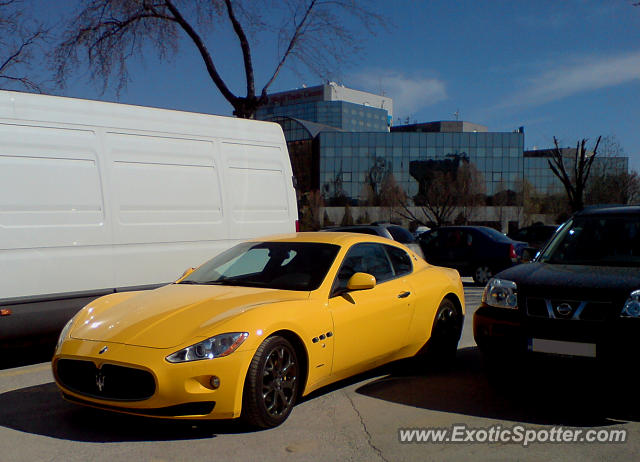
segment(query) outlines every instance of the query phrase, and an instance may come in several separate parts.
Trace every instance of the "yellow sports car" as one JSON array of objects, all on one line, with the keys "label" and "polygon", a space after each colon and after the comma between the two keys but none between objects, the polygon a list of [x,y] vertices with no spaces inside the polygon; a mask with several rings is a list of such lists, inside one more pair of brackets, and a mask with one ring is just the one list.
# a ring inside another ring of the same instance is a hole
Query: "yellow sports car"
[{"label": "yellow sports car", "polygon": [[218,419],[241,417],[253,426],[272,427],[281,424],[290,413],[297,399],[323,386],[390,361],[425,354],[435,360],[453,360],[460,336],[464,314],[464,296],[460,277],[455,270],[432,266],[401,244],[387,239],[363,234],[322,232],[293,234],[242,243],[213,258],[174,283],[154,290],[111,294],[98,299],[83,308],[63,329],[52,362],[54,377],[65,398],[76,403],[125,413],[172,418]]}]

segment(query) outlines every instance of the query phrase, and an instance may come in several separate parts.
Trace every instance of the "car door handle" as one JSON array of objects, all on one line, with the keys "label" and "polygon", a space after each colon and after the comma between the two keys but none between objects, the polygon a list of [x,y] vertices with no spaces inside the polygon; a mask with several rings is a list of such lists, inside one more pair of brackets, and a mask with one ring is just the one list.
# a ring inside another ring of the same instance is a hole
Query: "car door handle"
[{"label": "car door handle", "polygon": [[407,297],[412,293],[408,291],[405,292],[403,292],[397,295],[399,296],[396,297],[401,298],[405,298]]}]

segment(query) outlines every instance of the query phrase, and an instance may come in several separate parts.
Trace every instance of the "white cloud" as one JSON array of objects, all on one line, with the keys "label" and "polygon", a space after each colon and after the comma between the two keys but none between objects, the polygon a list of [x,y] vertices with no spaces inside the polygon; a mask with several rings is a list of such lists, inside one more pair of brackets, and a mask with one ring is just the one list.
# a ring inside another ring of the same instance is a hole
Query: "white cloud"
[{"label": "white cloud", "polygon": [[384,92],[385,95],[393,99],[393,110],[394,116],[408,116],[417,112],[421,109],[434,104],[447,98],[445,83],[435,78],[426,78],[422,77],[412,78],[396,72],[384,71],[370,71],[352,76],[351,80],[363,90],[378,93]]},{"label": "white cloud", "polygon": [[576,59],[567,64],[547,63],[545,70],[525,81],[526,83],[523,89],[505,101],[502,107],[525,106],[534,106],[558,100],[572,95],[614,86],[640,79],[640,51],[616,56],[593,56],[585,58]]}]

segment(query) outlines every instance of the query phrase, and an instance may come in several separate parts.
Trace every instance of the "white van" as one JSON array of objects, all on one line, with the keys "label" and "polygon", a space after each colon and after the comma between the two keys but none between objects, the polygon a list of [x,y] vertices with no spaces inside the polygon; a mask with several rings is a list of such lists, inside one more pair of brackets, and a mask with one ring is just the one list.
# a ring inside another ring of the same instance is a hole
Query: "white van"
[{"label": "white van", "polygon": [[117,291],[158,286],[178,278],[185,269],[201,263],[238,242],[255,236],[296,231],[297,207],[290,162],[281,126],[273,123],[118,104],[6,91],[0,91],[0,343],[35,335],[55,334],[78,309],[97,296]]}]

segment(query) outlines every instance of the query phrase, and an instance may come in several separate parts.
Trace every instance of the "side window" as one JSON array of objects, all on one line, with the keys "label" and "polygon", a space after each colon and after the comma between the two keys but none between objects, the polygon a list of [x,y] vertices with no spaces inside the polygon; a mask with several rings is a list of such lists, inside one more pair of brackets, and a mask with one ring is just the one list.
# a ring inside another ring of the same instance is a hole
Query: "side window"
[{"label": "side window", "polygon": [[346,288],[347,282],[354,273],[361,272],[372,274],[376,279],[377,284],[383,282],[395,276],[386,253],[380,244],[355,244],[348,252],[337,275],[337,280],[334,286],[334,290]]},{"label": "side window", "polygon": [[473,233],[469,232],[470,231],[466,231],[464,232],[463,233],[463,246],[468,248],[472,246],[473,244]]},{"label": "side window", "polygon": [[403,250],[393,246],[384,245],[392,264],[395,272],[395,276],[401,276],[412,272],[412,264],[410,256]]}]

